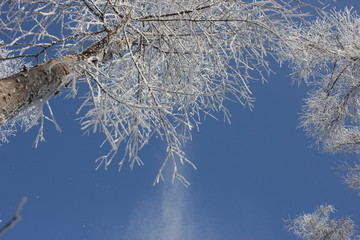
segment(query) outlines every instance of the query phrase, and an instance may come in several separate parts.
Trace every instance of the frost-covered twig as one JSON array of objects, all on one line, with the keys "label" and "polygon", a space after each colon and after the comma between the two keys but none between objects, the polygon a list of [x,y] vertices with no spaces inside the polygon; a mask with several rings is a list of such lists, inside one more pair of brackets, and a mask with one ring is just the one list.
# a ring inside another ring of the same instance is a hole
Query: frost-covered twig
[{"label": "frost-covered twig", "polygon": [[307,240],[359,240],[360,236],[355,236],[355,225],[353,221],[348,217],[340,219],[330,219],[330,214],[335,212],[335,208],[331,205],[321,205],[312,213],[305,213],[301,215],[294,219],[286,221],[286,229],[292,233],[300,239]]},{"label": "frost-covered twig", "polygon": [[303,108],[302,125],[310,136],[314,137],[317,144],[321,145],[326,151],[335,152],[342,151],[360,153],[359,143],[360,137],[360,130],[359,126],[360,120],[359,114],[360,106],[359,96],[360,88],[360,17],[353,9],[347,9],[340,11],[335,11],[316,20],[291,29],[284,30],[284,38],[287,44],[280,54],[287,60],[290,60],[294,72],[293,76],[304,80],[315,88],[313,89],[305,100],[305,104]]},{"label": "frost-covered twig", "polygon": [[[97,163],[106,167],[122,152],[123,156],[119,161],[119,167],[128,161],[130,168],[143,162],[140,157],[140,151],[152,138],[157,137],[165,142],[166,156],[155,181],[162,179],[162,170],[169,165],[173,168],[173,177],[187,184],[186,179],[180,174],[178,166],[184,163],[196,167],[185,155],[183,148],[190,139],[192,130],[198,129],[205,116],[217,117],[221,113],[228,121],[229,113],[226,107],[226,100],[236,101],[252,109],[253,99],[250,82],[255,79],[265,80],[271,69],[268,62],[271,57],[276,58],[276,50],[283,48],[286,43],[282,29],[291,27],[296,19],[301,21],[306,14],[301,11],[302,1],[258,0],[254,1],[222,0],[162,0],[154,1],[144,0],[132,1],[98,0],[87,1],[73,0],[25,1],[20,0],[11,3],[0,1],[0,37],[3,41],[0,47],[6,50],[6,56],[0,56],[0,62],[21,59],[30,67],[29,72],[13,74],[0,81],[0,98],[6,98],[0,104],[0,124],[14,120],[32,107],[37,106],[31,116],[41,116],[30,119],[38,121],[49,120],[57,125],[51,110],[49,117],[43,115],[42,106],[51,96],[70,85],[71,96],[84,100],[78,111],[83,130],[89,132],[101,132],[104,136],[104,141],[109,147],[109,152],[98,158]],[[42,124],[37,140],[42,141]],[[78,91],[81,86],[85,90]],[[13,93],[14,88],[19,95]]]}]

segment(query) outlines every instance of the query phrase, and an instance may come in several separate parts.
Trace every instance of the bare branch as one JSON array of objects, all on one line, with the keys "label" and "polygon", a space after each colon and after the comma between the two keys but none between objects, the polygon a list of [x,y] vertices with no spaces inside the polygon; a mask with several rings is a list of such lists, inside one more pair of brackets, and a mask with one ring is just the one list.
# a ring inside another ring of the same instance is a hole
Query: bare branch
[{"label": "bare branch", "polygon": [[19,203],[11,220],[6,223],[5,225],[0,228],[0,235],[4,234],[6,232],[15,226],[21,219],[22,218],[20,214],[23,207],[27,200],[26,196],[25,198],[24,196]]}]

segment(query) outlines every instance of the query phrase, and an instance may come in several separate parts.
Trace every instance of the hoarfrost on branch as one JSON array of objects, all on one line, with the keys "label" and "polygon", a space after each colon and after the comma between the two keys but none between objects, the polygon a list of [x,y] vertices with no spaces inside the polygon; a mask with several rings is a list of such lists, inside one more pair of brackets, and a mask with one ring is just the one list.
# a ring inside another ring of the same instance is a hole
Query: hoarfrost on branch
[{"label": "hoarfrost on branch", "polygon": [[[249,86],[249,81],[259,77],[262,81],[271,71],[268,61],[287,42],[283,39],[284,27],[305,16],[299,9],[304,4],[298,0],[291,1],[271,0],[246,1],[190,0],[175,1],[171,0],[140,1],[100,0],[60,0],[38,1],[17,0],[0,2],[0,48],[7,52],[0,57],[1,64],[11,60],[19,60],[17,69],[22,69],[22,64],[28,65],[32,80],[27,76],[13,75],[0,81],[7,80],[22,89],[21,81],[32,84],[33,94],[22,95],[22,100],[4,93],[4,99],[22,104],[5,106],[0,119],[2,125],[1,138],[6,141],[8,136],[14,134],[17,122],[27,129],[40,122],[40,130],[36,142],[43,141],[43,122],[48,119],[57,125],[49,104],[48,116],[43,113],[42,107],[52,95],[61,90],[72,96],[84,100],[79,111],[83,131],[102,132],[110,149],[108,154],[97,159],[98,165],[107,168],[118,154],[121,145],[125,146],[119,161],[120,168],[128,160],[131,166],[144,164],[138,154],[154,135],[166,142],[166,156],[154,183],[159,182],[163,177],[163,170],[169,161],[173,166],[173,178],[189,184],[178,171],[180,164],[188,163],[195,168],[192,162],[186,158],[183,148],[185,143],[191,138],[191,131],[198,128],[204,116],[216,117],[219,111],[229,121],[229,113],[225,105],[225,100],[234,100],[252,109],[253,98]],[[33,78],[45,78],[50,75],[49,83],[45,81],[41,89],[37,89]],[[79,88],[86,88],[85,94],[81,96]]]},{"label": "hoarfrost on branch", "polygon": [[354,236],[355,232],[355,225],[353,221],[348,217],[340,219],[330,219],[330,214],[335,212],[335,208],[331,205],[321,205],[312,213],[307,214],[303,214],[292,220],[286,220],[287,224],[286,229],[301,239],[308,240],[359,240],[360,236]]},{"label": "hoarfrost on branch", "polygon": [[[309,136],[314,137],[316,145],[329,152],[343,152],[358,155],[360,151],[360,130],[359,126],[360,120],[360,23],[360,17],[353,9],[347,9],[340,11],[334,11],[314,21],[304,23],[296,28],[284,29],[289,34],[285,36],[287,44],[280,54],[284,59],[289,60],[294,71],[293,77],[305,80],[313,89],[306,98],[301,119],[301,124]],[[340,168],[346,172],[344,179],[351,189],[360,190],[360,184],[359,163],[351,164],[346,163]]]}]

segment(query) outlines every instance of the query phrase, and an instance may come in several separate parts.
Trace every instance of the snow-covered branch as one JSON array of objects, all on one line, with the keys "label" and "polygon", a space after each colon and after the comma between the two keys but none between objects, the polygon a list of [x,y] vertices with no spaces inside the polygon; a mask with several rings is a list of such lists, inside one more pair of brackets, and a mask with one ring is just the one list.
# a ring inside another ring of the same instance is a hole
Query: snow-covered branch
[{"label": "snow-covered branch", "polygon": [[291,65],[294,71],[294,77],[304,79],[309,84],[315,86],[314,90],[310,92],[307,98],[303,109],[304,113],[302,117],[302,125],[310,136],[314,137],[318,143],[322,145],[326,150],[334,152],[344,150],[349,151],[359,152],[360,129],[359,128],[359,99],[360,77],[360,18],[357,13],[348,8],[343,11],[334,12],[300,27],[291,29],[287,29],[286,36],[287,45],[283,53],[284,58],[291,61]]},{"label": "snow-covered branch", "polygon": [[[79,110],[82,127],[85,131],[102,132],[110,148],[109,153],[97,159],[98,164],[107,167],[118,154],[119,148],[124,145],[123,156],[118,163],[121,168],[127,160],[131,167],[143,163],[138,153],[155,135],[166,143],[166,157],[155,182],[162,180],[162,171],[168,163],[172,162],[174,177],[186,183],[185,179],[178,171],[178,164],[192,163],[185,157],[183,147],[191,137],[191,131],[198,128],[204,116],[216,116],[220,111],[228,120],[229,114],[225,104],[226,100],[233,100],[252,109],[253,99],[249,81],[257,78],[266,81],[266,77],[271,71],[268,61],[274,54],[276,49],[281,49],[286,42],[283,37],[283,29],[305,16],[299,9],[303,4],[300,0],[292,1],[260,0],[256,1],[183,0],[131,1],[109,0],[60,0],[38,1],[17,0],[12,2],[4,1],[0,3],[0,48],[7,52],[0,57],[1,62],[20,59],[31,69],[25,78],[23,71],[0,80],[0,95],[8,98],[8,90],[19,88],[23,82],[43,86],[31,94],[20,91],[24,103],[21,108],[13,107],[7,117],[2,117],[3,126],[0,133],[3,139],[12,134],[16,122],[22,122],[26,129],[32,126],[40,119],[41,124],[47,119],[55,122],[53,116],[46,117],[41,110],[42,104],[36,105],[40,100],[44,102],[62,89],[70,88],[71,94],[84,100]],[[56,79],[56,84],[51,84],[45,79],[51,69],[52,74],[51,79]],[[77,90],[80,86],[88,89],[81,97]],[[42,130],[37,139],[43,139]],[[17,94],[10,102],[18,100]],[[56,69],[63,69],[59,75]]]},{"label": "snow-covered branch", "polygon": [[360,236],[354,236],[355,232],[355,225],[353,221],[349,218],[335,219],[330,219],[330,214],[335,212],[335,208],[331,205],[321,205],[312,213],[307,214],[303,214],[292,220],[287,220],[286,222],[287,224],[286,229],[301,239],[308,240],[356,240],[360,239]]}]

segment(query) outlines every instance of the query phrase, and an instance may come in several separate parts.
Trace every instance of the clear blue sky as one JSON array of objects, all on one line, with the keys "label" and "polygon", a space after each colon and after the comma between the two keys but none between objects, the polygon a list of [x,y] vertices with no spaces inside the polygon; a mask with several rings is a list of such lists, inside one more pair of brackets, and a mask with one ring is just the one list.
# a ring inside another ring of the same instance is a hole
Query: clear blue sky
[{"label": "clear blue sky", "polygon": [[[286,240],[295,238],[283,230],[283,220],[305,212],[310,212],[320,204],[333,204],[337,209],[336,217],[350,216],[360,225],[359,196],[349,190],[342,184],[338,175],[331,169],[338,160],[346,159],[346,156],[322,154],[315,149],[309,148],[311,142],[298,127],[302,101],[308,89],[304,85],[291,87],[288,69],[284,67],[271,76],[268,84],[252,83],[252,89],[256,98],[255,110],[251,112],[235,104],[228,105],[232,113],[231,125],[210,119],[204,122],[199,133],[194,133],[193,141],[187,144],[186,152],[199,168],[195,171],[188,167],[184,171],[192,185],[187,189],[169,181],[153,187],[152,183],[164,154],[164,144],[154,141],[141,153],[146,166],[130,169],[124,168],[119,174],[115,164],[107,172],[102,169],[95,171],[95,159],[103,152],[99,147],[100,139],[98,135],[83,136],[78,122],[73,120],[78,102],[64,99],[60,96],[52,100],[53,108],[63,131],[59,133],[49,124],[45,132],[47,142],[36,149],[32,146],[36,129],[18,135],[8,144],[0,147],[0,219],[4,222],[10,219],[18,202],[24,195],[29,198],[22,212],[23,220],[14,228],[0,238],[6,240],[34,239],[43,240],[120,240],[124,239],[137,240],[193,240],[197,239],[218,240]],[[331,4],[340,8],[353,5],[360,11],[359,0],[342,0]]]}]

